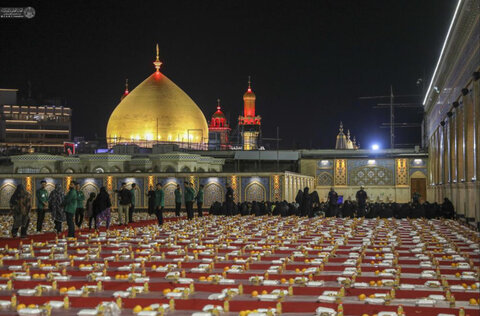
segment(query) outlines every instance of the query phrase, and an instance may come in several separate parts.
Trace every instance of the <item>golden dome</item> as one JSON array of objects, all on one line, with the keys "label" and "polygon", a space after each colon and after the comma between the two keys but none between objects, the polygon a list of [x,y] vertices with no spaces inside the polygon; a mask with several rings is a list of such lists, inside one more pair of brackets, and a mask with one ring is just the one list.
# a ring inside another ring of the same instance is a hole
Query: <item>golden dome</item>
[{"label": "golden dome", "polygon": [[156,71],[128,94],[118,105],[110,116],[107,127],[107,140],[109,147],[119,143],[136,143],[143,147],[151,147],[156,141],[179,142],[198,144],[208,143],[208,126],[203,113],[191,98],[173,82],[160,72],[158,67]]}]

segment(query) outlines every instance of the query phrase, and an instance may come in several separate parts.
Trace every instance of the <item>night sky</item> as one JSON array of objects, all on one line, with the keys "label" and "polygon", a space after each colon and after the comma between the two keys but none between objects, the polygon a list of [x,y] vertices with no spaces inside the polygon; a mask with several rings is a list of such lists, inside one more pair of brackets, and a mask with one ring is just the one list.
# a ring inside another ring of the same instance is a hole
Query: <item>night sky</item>
[{"label": "night sky", "polygon": [[[187,93],[201,107],[208,121],[215,110],[217,97],[221,99],[222,106],[231,124],[236,126],[238,116],[243,110],[242,96],[246,89],[248,75],[252,75],[253,89],[257,96],[257,113],[262,116],[263,137],[274,137],[279,125],[282,148],[333,148],[340,119],[365,148],[376,142],[388,148],[388,130],[377,127],[388,120],[388,110],[373,110],[372,105],[381,100],[359,101],[360,96],[388,95],[391,84],[396,94],[422,94],[422,87],[416,84],[418,77],[429,83],[456,4],[455,0],[341,1],[228,1],[183,0],[165,1],[1,1],[0,6],[33,6],[37,13],[33,19],[0,19],[0,88],[19,88],[21,95],[26,95],[29,80],[33,97],[39,101],[47,97],[60,97],[73,111],[73,136],[104,137],[108,117],[118,103],[124,88],[124,80],[128,77],[131,90],[154,72],[155,44],[160,46],[161,71]],[[420,143],[420,129],[402,129],[397,143]],[[419,110],[399,110],[398,122],[418,122],[421,117]],[[421,96],[396,101],[420,103]]]}]

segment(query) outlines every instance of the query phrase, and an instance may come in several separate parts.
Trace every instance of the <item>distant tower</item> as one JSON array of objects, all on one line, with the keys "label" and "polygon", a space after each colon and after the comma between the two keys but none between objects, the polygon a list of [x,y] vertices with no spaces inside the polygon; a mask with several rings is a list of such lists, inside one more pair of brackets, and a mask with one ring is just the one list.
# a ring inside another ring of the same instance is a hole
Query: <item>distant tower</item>
[{"label": "distant tower", "polygon": [[335,149],[350,149],[354,150],[359,149],[359,143],[357,144],[355,136],[353,138],[353,142],[350,135],[350,130],[347,130],[347,135],[344,134],[343,129],[343,124],[344,123],[340,122],[339,131],[338,135],[336,137],[336,144]]},{"label": "distant tower", "polygon": [[350,130],[347,130],[347,149],[354,149],[354,146],[352,141],[350,137]]},{"label": "distant tower", "polygon": [[343,123],[341,122],[340,121],[339,132],[336,138],[336,144],[335,149],[347,149],[347,139],[344,133],[343,132]]},{"label": "distant tower", "polygon": [[243,97],[244,103],[244,115],[239,117],[239,125],[241,133],[243,140],[243,150],[254,150],[258,149],[258,137],[260,133],[261,123],[261,117],[255,115],[255,103],[256,97],[251,88],[251,81],[249,76],[248,84],[248,88],[246,92]]},{"label": "distant tower", "polygon": [[209,124],[209,149],[214,150],[224,150],[230,148],[229,142],[229,138],[230,128],[224,114],[221,110],[220,99],[217,99],[217,110],[212,116],[212,118]]}]

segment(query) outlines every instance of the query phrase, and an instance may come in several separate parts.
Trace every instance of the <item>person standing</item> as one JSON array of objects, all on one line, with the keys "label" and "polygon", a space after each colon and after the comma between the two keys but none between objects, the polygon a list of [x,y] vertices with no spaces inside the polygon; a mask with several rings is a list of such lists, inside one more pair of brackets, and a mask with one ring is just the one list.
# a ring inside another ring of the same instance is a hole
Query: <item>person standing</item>
[{"label": "person standing", "polygon": [[29,219],[29,213],[31,209],[31,200],[30,196],[22,184],[19,184],[10,199],[10,207],[13,218],[12,237],[17,237],[18,231],[20,227],[21,233],[21,238],[27,237],[27,231],[30,220]]},{"label": "person standing", "polygon": [[64,203],[65,207],[64,208],[66,214],[66,218],[68,229],[68,237],[75,237],[75,226],[74,217],[76,213],[77,207],[78,196],[77,195],[77,191],[75,188],[76,183],[72,181],[69,186],[69,190],[66,196],[65,195]]},{"label": "person standing", "polygon": [[64,200],[64,196],[63,191],[61,185],[57,183],[54,190],[50,193],[48,201],[49,208],[51,212],[51,217],[54,222],[55,232],[59,235],[62,231],[62,223],[66,221],[66,217],[63,204]]},{"label": "person standing", "polygon": [[175,198],[175,214],[178,218],[180,216],[180,212],[182,200],[182,194],[179,183],[177,186],[175,192],[174,190]]},{"label": "person standing", "polygon": [[110,197],[105,187],[101,187],[98,195],[93,202],[93,215],[95,219],[95,229],[98,229],[101,222],[104,221],[106,222],[106,229],[108,230],[110,225],[111,215],[111,206],[112,206],[111,202]]},{"label": "person standing", "polygon": [[357,215],[358,217],[362,217],[365,216],[366,208],[366,202],[368,198],[367,194],[364,190],[364,188],[365,187],[361,186],[359,192],[358,190],[356,194],[356,198],[358,205],[358,211]]},{"label": "person standing", "polygon": [[234,193],[230,183],[227,183],[226,188],[226,193],[225,197],[226,209],[225,211],[227,216],[232,215],[233,213],[234,195]]},{"label": "person standing", "polygon": [[412,200],[413,204],[416,205],[420,204],[420,199],[421,195],[417,192],[416,191],[413,193]]},{"label": "person standing", "polygon": [[93,192],[91,192],[85,206],[86,210],[86,217],[88,220],[88,226],[90,230],[92,226],[92,221],[95,221],[95,225],[94,228],[96,225],[96,219],[94,215],[93,214],[93,203],[96,197],[96,194]]},{"label": "person standing", "polygon": [[36,191],[37,209],[37,222],[36,229],[37,233],[38,233],[42,232],[43,224],[45,216],[45,213],[48,208],[48,191],[46,190],[46,186],[47,182],[43,179],[40,184],[41,184],[41,187]]},{"label": "person standing", "polygon": [[328,203],[329,205],[327,217],[334,216],[336,216],[338,205],[338,195],[335,191],[333,187],[332,187],[328,195]]},{"label": "person standing", "polygon": [[188,182],[184,182],[185,186],[185,192],[184,194],[185,204],[187,215],[187,219],[193,219],[193,202],[195,194],[195,192],[193,188],[192,189],[192,184]]},{"label": "person standing", "polygon": [[309,216],[312,212],[312,198],[309,192],[309,187],[305,187],[303,193],[302,197],[301,210],[301,216]]},{"label": "person standing", "polygon": [[164,192],[160,183],[157,183],[156,187],[155,196],[155,214],[158,220],[158,224],[160,227],[163,223],[163,219],[164,199]]},{"label": "person standing", "polygon": [[77,192],[77,208],[75,214],[75,222],[78,228],[80,229],[82,225],[84,217],[85,210],[84,207],[85,196],[82,190],[81,191],[80,183],[76,182],[75,188]]},{"label": "person standing", "polygon": [[131,185],[130,195],[131,193],[131,205],[129,209],[128,218],[128,223],[133,223],[133,215],[135,208],[135,202],[136,204],[135,197],[136,185],[137,184],[133,183]]},{"label": "person standing", "polygon": [[155,191],[153,188],[153,186],[150,186],[147,194],[148,200],[148,214],[151,215],[155,213]]},{"label": "person standing", "polygon": [[196,196],[195,199],[197,203],[197,206],[198,216],[201,217],[203,216],[202,205],[203,207],[204,195],[204,190],[203,192],[204,185],[200,185],[199,187],[199,191],[198,191]]},{"label": "person standing", "polygon": [[121,189],[116,191],[118,193],[119,199],[118,211],[119,219],[119,225],[126,225],[127,223],[128,212],[131,205],[131,194],[129,190],[127,189],[126,184],[124,181],[121,186]]}]

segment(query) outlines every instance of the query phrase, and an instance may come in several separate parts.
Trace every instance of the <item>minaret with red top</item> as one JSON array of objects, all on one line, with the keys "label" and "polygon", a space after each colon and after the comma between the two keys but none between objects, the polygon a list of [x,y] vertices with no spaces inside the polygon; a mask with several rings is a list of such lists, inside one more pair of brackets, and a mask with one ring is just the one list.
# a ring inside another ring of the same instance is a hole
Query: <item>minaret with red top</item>
[{"label": "minaret with red top", "polygon": [[255,114],[255,105],[256,97],[251,87],[251,81],[249,76],[248,84],[248,88],[246,92],[243,97],[244,103],[244,111],[243,116],[239,116],[239,125],[242,136],[243,142],[243,150],[254,150],[258,149],[258,137],[261,131],[261,117]]},{"label": "minaret with red top", "polygon": [[221,109],[220,103],[220,99],[217,99],[217,111],[212,115],[212,119],[209,123],[209,149],[214,150],[225,150],[230,148],[229,139],[230,128],[225,116]]},{"label": "minaret with red top", "polygon": [[125,84],[125,90],[122,96],[121,95],[121,100],[122,100],[129,94],[128,83],[128,79],[127,77]]}]

